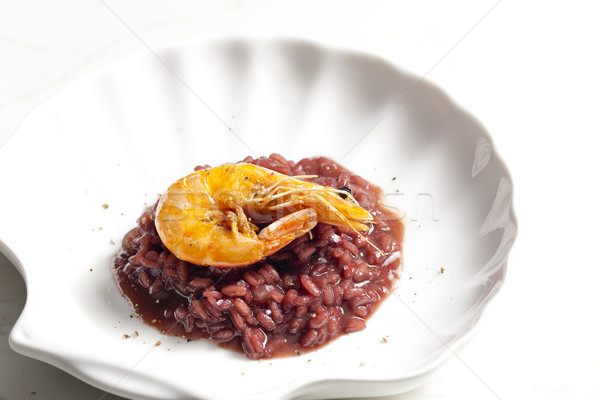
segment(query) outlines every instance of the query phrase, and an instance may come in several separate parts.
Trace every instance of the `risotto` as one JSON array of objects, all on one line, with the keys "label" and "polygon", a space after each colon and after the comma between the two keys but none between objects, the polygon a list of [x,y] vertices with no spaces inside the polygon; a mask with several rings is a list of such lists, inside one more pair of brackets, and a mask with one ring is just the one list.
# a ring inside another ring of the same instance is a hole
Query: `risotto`
[{"label": "risotto", "polygon": [[273,254],[251,265],[229,268],[196,265],[177,258],[162,242],[155,225],[156,204],[141,215],[136,226],[124,236],[121,250],[114,258],[115,279],[122,293],[130,301],[137,317],[164,333],[189,340],[206,339],[228,349],[240,352],[253,359],[300,354],[323,346],[341,335],[365,329],[368,318],[391,290],[401,271],[403,226],[398,214],[380,204],[383,195],[380,189],[326,157],[305,158],[296,163],[275,154],[269,157],[245,158],[244,162],[261,166],[286,175],[295,176],[317,175],[309,182],[349,192],[374,219],[368,230],[360,233],[350,227],[335,226],[320,222],[310,231]]}]

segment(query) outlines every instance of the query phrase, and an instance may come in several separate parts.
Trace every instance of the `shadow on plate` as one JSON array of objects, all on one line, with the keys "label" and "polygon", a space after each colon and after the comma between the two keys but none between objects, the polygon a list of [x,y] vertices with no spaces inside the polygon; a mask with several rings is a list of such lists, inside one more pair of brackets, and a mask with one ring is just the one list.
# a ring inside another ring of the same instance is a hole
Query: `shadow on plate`
[{"label": "shadow on plate", "polygon": [[24,306],[26,298],[26,286],[13,264],[0,252],[0,389],[0,399],[32,399],[61,400],[67,397],[81,399],[123,400],[122,397],[112,395],[93,387],[50,365],[18,354],[9,347],[8,338],[11,330]]}]

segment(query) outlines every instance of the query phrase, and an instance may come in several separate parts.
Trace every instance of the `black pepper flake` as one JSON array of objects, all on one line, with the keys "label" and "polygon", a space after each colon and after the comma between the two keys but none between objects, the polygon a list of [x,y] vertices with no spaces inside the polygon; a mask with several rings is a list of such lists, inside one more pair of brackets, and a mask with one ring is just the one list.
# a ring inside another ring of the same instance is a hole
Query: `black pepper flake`
[{"label": "black pepper flake", "polygon": [[191,339],[187,339],[187,342],[191,342]]},{"label": "black pepper flake", "polygon": [[294,353],[299,356],[302,354],[299,350],[294,350]]},{"label": "black pepper flake", "polygon": [[391,179],[395,181],[397,178],[398,177],[394,177]]},{"label": "black pepper flake", "polygon": [[246,180],[247,180],[250,178],[247,176],[243,178]]}]

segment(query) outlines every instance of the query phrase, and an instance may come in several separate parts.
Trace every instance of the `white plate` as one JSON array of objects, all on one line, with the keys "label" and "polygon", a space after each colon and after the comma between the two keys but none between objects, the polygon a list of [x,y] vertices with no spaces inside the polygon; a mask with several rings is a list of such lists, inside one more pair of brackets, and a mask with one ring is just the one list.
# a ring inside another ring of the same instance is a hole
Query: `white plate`
[{"label": "white plate", "polygon": [[[509,173],[492,148],[489,136],[478,122],[451,102],[439,89],[373,55],[292,38],[226,36],[198,40],[162,49],[155,55],[148,52],[129,57],[79,80],[33,112],[0,152],[0,249],[19,267],[28,287],[27,305],[11,333],[10,344],[16,351],[54,365],[102,389],[133,398],[266,399],[357,397],[398,393],[416,387],[470,333],[486,305],[502,284],[508,251],[516,235]],[[239,160],[252,153],[263,156],[276,151],[293,160],[313,155],[327,155],[382,187],[389,194],[388,203],[407,212],[404,274],[395,293],[386,300],[364,331],[343,337],[319,351],[292,358],[252,361],[203,341],[189,343],[163,335],[130,316],[131,310],[111,280],[111,260],[124,233],[133,226],[145,203],[151,203],[173,180],[188,173],[196,165]],[[123,339],[136,331],[140,337]]]}]

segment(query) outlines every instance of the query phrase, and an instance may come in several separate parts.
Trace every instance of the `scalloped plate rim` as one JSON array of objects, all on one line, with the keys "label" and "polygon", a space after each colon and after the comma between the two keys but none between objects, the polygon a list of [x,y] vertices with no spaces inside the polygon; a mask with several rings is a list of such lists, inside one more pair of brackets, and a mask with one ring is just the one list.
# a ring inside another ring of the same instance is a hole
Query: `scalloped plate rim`
[{"label": "scalloped plate rim", "polygon": [[[307,44],[315,47],[324,52],[351,53],[356,56],[373,58],[377,63],[383,63],[404,75],[411,75],[393,63],[380,56],[361,49],[345,45],[340,45],[300,36],[292,35],[254,34],[249,35],[231,34],[223,34],[191,39],[176,43],[161,46],[156,49],[157,53],[167,50],[176,50],[186,48],[192,45],[231,40],[235,40],[245,43],[259,40],[280,44],[288,42]],[[90,383],[106,389],[106,381],[92,379],[75,367],[66,365],[58,354],[54,354],[49,350],[46,356],[36,357],[40,350],[23,344],[16,335],[26,314],[27,304],[10,334],[10,345],[17,351],[30,357],[42,359],[47,362],[67,371],[71,374]],[[453,354],[452,350],[447,349],[433,361],[411,374],[396,378],[376,379],[368,379],[368,383],[400,383],[416,379],[428,375]],[[109,68],[137,57],[150,57],[147,50],[142,51],[126,56],[99,68],[79,78],[75,82],[105,73]],[[9,242],[4,242],[0,238],[0,249],[15,265],[22,276],[27,282],[26,269],[22,264],[18,254],[14,253],[9,246]],[[0,149],[0,154],[6,153],[7,147],[11,147],[17,137],[26,134],[21,128],[24,122],[46,104],[50,99],[39,105],[28,115]],[[294,391],[284,393],[286,398],[293,396],[293,392],[317,382],[327,382],[328,378],[313,377],[304,379],[301,385],[295,386]],[[464,334],[451,343],[451,347],[460,347],[470,339],[478,323],[477,321]],[[482,315],[483,310],[496,295],[504,282],[502,278],[493,292],[489,294],[483,303],[483,307],[477,318]],[[459,110],[475,119],[469,112],[456,103],[443,90],[436,86],[443,94],[451,104]],[[492,150],[492,154],[506,171],[506,178],[512,183],[506,166],[495,150]],[[516,225],[512,200],[511,193],[511,221]],[[68,90],[74,82],[72,82],[51,97]],[[118,388],[114,393],[133,394]],[[264,390],[265,394],[272,392],[274,388]],[[287,386],[295,382],[291,381],[282,386]],[[488,132],[487,139],[492,142]],[[506,271],[506,262],[502,268]]]}]

